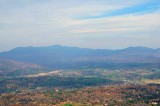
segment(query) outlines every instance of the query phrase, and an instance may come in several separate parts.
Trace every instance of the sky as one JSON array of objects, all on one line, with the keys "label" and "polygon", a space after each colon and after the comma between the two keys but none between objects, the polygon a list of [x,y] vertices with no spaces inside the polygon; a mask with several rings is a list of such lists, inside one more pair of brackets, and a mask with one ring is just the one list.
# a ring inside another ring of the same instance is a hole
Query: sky
[{"label": "sky", "polygon": [[153,48],[160,48],[160,0],[0,0],[0,51],[4,51],[12,49],[16,47],[35,46],[46,46],[60,44],[58,45],[73,46],[89,48],[95,48],[118,49],[125,48],[131,46],[141,46]]}]

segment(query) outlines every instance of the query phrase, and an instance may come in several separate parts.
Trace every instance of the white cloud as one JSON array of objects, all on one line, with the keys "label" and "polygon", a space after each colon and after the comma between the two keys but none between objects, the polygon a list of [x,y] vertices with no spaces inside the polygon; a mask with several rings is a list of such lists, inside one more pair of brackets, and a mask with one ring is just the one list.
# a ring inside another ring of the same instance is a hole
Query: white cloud
[{"label": "white cloud", "polygon": [[[157,41],[159,37],[160,29],[160,25],[159,18],[160,20],[160,15],[159,11],[151,13],[138,14],[119,15],[121,16],[99,18],[95,19],[81,19],[80,17],[90,16],[94,16],[99,15],[105,12],[109,13],[115,10],[124,8],[140,4],[147,2],[152,0],[140,0],[138,1],[132,0],[115,0],[56,0],[22,0],[0,0],[0,46],[0,50],[9,49],[18,46],[36,45],[37,46],[55,44],[59,44],[79,46],[86,47],[99,48],[97,47],[106,48],[117,48],[127,46],[140,44],[152,47],[158,47],[150,43],[149,39],[151,39],[160,45]],[[144,43],[137,43],[140,41],[136,39],[145,39]],[[113,40],[116,44],[111,44]],[[125,40],[127,42],[122,42]],[[99,45],[96,44],[99,43]]]}]

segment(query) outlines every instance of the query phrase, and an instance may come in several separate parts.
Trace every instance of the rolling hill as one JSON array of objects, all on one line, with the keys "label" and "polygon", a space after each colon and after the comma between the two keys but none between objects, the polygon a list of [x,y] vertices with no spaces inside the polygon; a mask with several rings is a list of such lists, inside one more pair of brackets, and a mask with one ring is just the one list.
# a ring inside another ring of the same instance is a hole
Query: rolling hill
[{"label": "rolling hill", "polygon": [[17,61],[5,58],[0,57],[0,76],[20,76],[25,75],[34,74],[47,71],[50,69],[43,67],[42,66],[30,63],[22,62]]}]

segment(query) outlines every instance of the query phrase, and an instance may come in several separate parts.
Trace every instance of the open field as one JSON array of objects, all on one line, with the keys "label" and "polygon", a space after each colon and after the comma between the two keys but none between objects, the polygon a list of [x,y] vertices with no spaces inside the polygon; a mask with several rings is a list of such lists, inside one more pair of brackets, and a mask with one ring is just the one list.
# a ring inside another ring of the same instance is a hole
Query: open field
[{"label": "open field", "polygon": [[156,80],[149,79],[145,79],[141,81],[146,84],[160,84],[160,79],[154,79]]}]

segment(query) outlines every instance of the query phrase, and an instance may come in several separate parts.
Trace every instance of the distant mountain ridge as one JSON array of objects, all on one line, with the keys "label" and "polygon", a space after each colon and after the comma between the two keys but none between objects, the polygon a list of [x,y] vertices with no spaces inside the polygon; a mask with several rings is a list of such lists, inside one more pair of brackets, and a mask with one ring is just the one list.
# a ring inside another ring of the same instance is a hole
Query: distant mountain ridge
[{"label": "distant mountain ridge", "polygon": [[55,46],[37,47],[19,47],[6,52],[2,52],[0,53],[0,57],[2,57],[11,59],[19,61],[32,63],[40,65],[47,67],[53,68],[58,67],[56,68],[64,67],[62,68],[72,67],[80,65],[84,67],[85,67],[85,64],[94,65],[96,65],[96,63],[100,64],[107,63],[159,63],[160,61],[160,49],[155,49],[138,46],[139,47],[131,47],[124,49],[115,50],[103,49],[93,49],[74,47],[70,47],[58,45],[53,45]]}]

